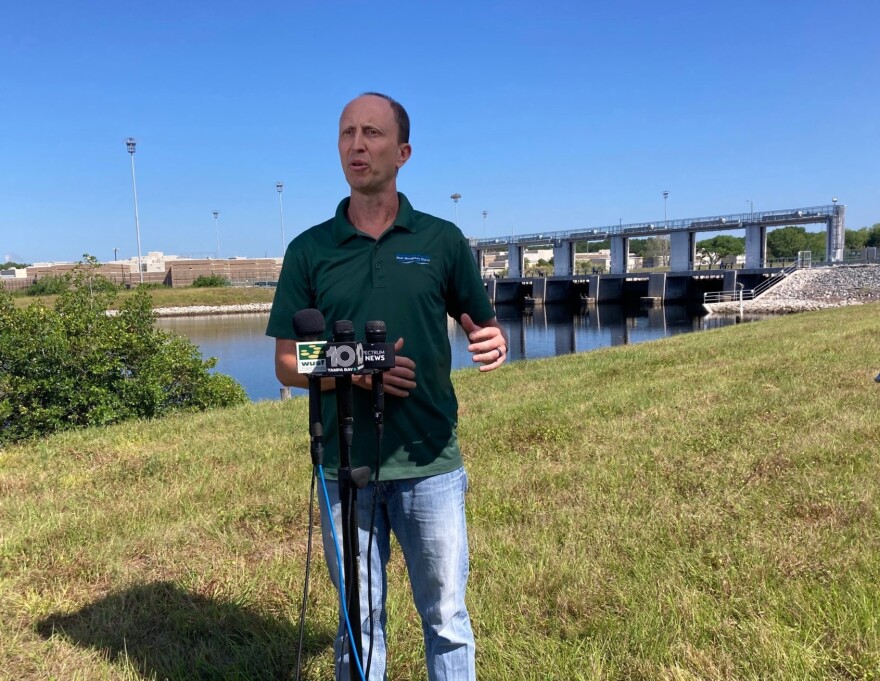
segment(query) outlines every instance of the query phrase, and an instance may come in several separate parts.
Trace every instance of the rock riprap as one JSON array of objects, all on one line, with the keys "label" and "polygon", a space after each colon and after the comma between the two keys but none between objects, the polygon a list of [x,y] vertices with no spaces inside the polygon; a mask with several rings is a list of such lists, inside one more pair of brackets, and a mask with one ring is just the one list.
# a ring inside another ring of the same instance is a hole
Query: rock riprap
[{"label": "rock riprap", "polygon": [[[744,313],[783,313],[807,311],[840,306],[862,304],[880,301],[880,264],[844,265],[797,270],[754,300],[745,300],[742,304]],[[704,305],[711,313],[739,313],[740,302],[724,302]]]}]

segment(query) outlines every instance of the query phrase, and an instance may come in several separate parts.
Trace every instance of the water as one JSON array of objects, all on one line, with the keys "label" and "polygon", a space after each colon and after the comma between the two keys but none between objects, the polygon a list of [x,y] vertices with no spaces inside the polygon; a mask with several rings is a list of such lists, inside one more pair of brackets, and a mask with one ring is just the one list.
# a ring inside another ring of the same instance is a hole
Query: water
[{"label": "water", "polygon": [[[700,308],[680,305],[668,305],[652,308],[627,307],[618,305],[601,305],[594,307],[575,307],[563,304],[539,306],[530,311],[523,311],[514,306],[498,305],[498,317],[507,330],[510,340],[509,359],[515,361],[587,351],[603,347],[644,342],[678,334],[736,324],[734,317],[720,316],[705,317]],[[157,323],[160,328],[185,336],[199,346],[204,357],[218,357],[216,370],[231,376],[241,383],[253,401],[279,398],[280,385],[274,374],[274,339],[264,335],[269,314],[237,314],[233,315],[162,318]],[[459,326],[450,320],[449,327],[453,368],[473,367],[466,336]],[[293,388],[293,394],[305,394]]]}]

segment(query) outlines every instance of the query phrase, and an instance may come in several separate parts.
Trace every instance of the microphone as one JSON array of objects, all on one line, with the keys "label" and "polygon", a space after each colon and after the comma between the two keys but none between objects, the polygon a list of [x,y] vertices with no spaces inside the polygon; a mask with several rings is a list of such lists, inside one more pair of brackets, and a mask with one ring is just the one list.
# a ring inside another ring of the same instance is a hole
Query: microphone
[{"label": "microphone", "polygon": [[296,343],[296,351],[297,373],[305,375],[325,375],[325,351],[326,341],[320,339],[325,329],[325,321],[322,313],[314,308],[307,308],[296,312],[293,317],[293,326],[296,336],[303,341]]},{"label": "microphone", "polygon": [[[309,430],[311,438],[311,454],[313,466],[317,466],[323,464],[323,433],[321,403],[321,376],[309,372],[308,377],[309,411]],[[313,307],[298,311],[293,318],[293,325],[296,335],[306,341],[318,341],[325,330],[325,321],[321,312]],[[300,346],[318,346],[310,342],[297,344],[298,367],[302,354]]]},{"label": "microphone", "polygon": [[[365,348],[365,365],[374,367],[382,360],[387,361],[389,353],[385,347],[386,333],[386,324],[382,321],[368,321],[365,326],[365,339],[368,344]],[[385,407],[384,400],[384,380],[383,369],[375,367],[372,373],[372,391],[374,415],[377,429],[380,437],[383,429],[383,415]],[[394,362],[394,348],[392,344],[390,354],[392,367]],[[369,357],[376,357],[375,361],[370,361]]]},{"label": "microphone", "polygon": [[313,308],[301,309],[293,315],[293,327],[295,332],[298,337],[305,341],[312,341],[319,340],[325,329],[325,320],[322,313],[317,309]]},{"label": "microphone", "polygon": [[352,365],[358,363],[363,368],[363,353],[362,346],[355,342],[354,326],[350,320],[337,320],[333,326],[333,342],[328,346],[327,363],[327,371],[332,372],[331,365],[340,371],[336,372],[336,386],[337,416],[340,439],[340,460],[342,464],[344,457],[343,446],[350,451],[353,437],[352,378]]}]

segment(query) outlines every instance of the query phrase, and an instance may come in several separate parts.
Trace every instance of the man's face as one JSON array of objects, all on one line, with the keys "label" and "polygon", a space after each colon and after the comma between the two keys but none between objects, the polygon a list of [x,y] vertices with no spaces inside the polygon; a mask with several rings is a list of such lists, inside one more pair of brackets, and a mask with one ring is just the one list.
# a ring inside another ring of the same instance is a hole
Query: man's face
[{"label": "man's face", "polygon": [[397,170],[407,161],[411,153],[411,145],[398,142],[398,126],[390,102],[380,97],[368,95],[357,98],[347,105],[340,118],[338,148],[345,177],[352,190],[367,194],[379,193],[395,187]]}]

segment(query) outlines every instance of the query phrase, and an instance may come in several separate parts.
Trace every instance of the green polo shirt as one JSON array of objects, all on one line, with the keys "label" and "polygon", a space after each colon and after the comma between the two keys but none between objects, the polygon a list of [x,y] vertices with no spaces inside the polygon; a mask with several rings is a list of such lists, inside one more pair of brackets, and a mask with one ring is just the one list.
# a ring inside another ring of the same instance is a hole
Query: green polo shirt
[{"label": "green polo shirt", "polygon": [[[417,386],[405,399],[386,395],[385,425],[381,456],[380,480],[420,477],[450,472],[463,465],[457,437],[457,402],[450,377],[451,363],[447,315],[458,321],[465,312],[478,324],[495,316],[467,240],[454,224],[415,210],[403,194],[399,194],[400,208],[393,225],[377,240],[357,230],[347,219],[348,198],[339,203],[335,217],[300,234],[287,248],[266,334],[277,338],[296,339],[291,319],[298,310],[313,307],[321,311],[326,321],[325,339],[330,340],[334,321],[352,320],[357,340],[364,340],[365,323],[373,319],[386,322],[387,342],[405,339],[401,355],[414,359]],[[371,392],[355,387],[353,391],[354,438],[351,451],[352,466],[369,466],[375,475],[376,443]],[[324,466],[327,477],[335,477],[339,463],[335,394],[325,390],[322,402],[325,450]]]}]

